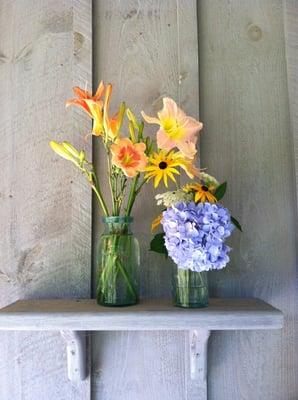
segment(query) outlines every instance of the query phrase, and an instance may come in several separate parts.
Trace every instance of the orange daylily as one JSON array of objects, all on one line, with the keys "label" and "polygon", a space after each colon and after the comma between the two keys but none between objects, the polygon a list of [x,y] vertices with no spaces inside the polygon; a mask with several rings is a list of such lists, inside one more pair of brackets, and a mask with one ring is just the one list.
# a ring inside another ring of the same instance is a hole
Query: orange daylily
[{"label": "orange daylily", "polygon": [[137,173],[145,170],[147,163],[148,158],[145,154],[146,147],[145,143],[133,143],[130,139],[126,138],[122,138],[117,140],[117,142],[111,145],[112,161],[113,164],[120,168],[127,177],[134,177]]},{"label": "orange daylily", "polygon": [[[107,84],[106,89],[102,80],[94,96],[89,92],[78,87],[74,87],[73,89],[78,98],[69,100],[66,102],[66,106],[73,105],[78,105],[84,109],[94,121],[92,131],[95,136],[100,136],[105,132],[108,138],[113,141],[118,137],[125,111],[125,103],[121,103],[119,111],[113,116],[109,118],[109,108],[112,89],[112,84]],[[102,98],[105,92],[105,98],[103,102]]]},{"label": "orange daylily", "polygon": [[88,113],[94,121],[92,129],[92,134],[96,135],[94,136],[99,136],[103,134],[104,130],[103,125],[103,109],[102,104],[99,103],[91,99],[86,99],[81,101],[86,104],[86,106],[89,111]]},{"label": "orange daylily", "polygon": [[168,151],[176,147],[182,152],[185,157],[192,159],[196,153],[196,144],[197,138],[196,133],[202,129],[203,125],[200,121],[198,121],[193,118],[186,115],[177,105],[174,100],[167,98],[163,98],[163,109],[158,112],[158,118],[151,117],[147,115],[142,111],[142,115],[146,122],[160,125],[160,128],[157,133],[157,143],[159,148]]},{"label": "orange daylily", "polygon": [[119,111],[111,117],[109,117],[109,112],[110,102],[112,91],[112,85],[108,84],[106,88],[105,95],[105,97],[103,109],[103,125],[106,133],[109,139],[114,140],[118,137],[120,129],[122,125],[124,115],[126,107],[124,102],[121,103]]},{"label": "orange daylily", "polygon": [[92,114],[89,108],[88,103],[84,100],[91,100],[100,104],[101,103],[102,105],[102,101],[101,99],[103,95],[104,91],[104,85],[103,81],[101,81],[95,94],[93,95],[88,91],[76,86],[76,87],[73,88],[74,94],[78,97],[76,98],[67,100],[66,103],[66,107],[73,105],[79,106],[82,107],[92,118]]}]

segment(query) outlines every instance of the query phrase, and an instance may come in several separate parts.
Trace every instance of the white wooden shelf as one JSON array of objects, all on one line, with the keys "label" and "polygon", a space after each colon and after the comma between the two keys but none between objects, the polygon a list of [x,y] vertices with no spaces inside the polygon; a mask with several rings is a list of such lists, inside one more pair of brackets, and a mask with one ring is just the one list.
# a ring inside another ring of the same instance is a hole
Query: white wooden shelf
[{"label": "white wooden shelf", "polygon": [[111,308],[98,306],[95,300],[87,299],[64,299],[20,300],[0,310],[0,330],[13,330],[60,331],[67,344],[68,364],[68,375],[71,380],[76,381],[86,379],[86,331],[115,330],[172,330],[189,331],[190,370],[191,378],[197,380],[199,390],[198,399],[207,399],[207,344],[211,330],[245,330],[280,329],[283,325],[283,316],[281,311],[258,299],[233,299],[210,299],[209,307],[200,309],[185,309],[173,307],[169,300],[146,300],[135,306]]}]

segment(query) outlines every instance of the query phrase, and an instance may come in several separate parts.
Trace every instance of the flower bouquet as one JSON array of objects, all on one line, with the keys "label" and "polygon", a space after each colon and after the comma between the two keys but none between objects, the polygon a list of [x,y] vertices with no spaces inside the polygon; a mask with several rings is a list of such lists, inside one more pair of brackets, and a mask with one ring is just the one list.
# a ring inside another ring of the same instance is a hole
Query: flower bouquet
[{"label": "flower bouquet", "polygon": [[120,105],[116,114],[110,117],[110,103],[112,91],[112,85],[101,82],[94,96],[89,92],[78,87],[74,88],[75,98],[67,101],[66,106],[77,106],[86,112],[93,121],[92,131],[86,135],[86,139],[92,135],[101,142],[106,154],[108,170],[108,184],[110,192],[110,199],[109,204],[103,195],[101,181],[92,162],[87,159],[85,151],[74,147],[71,143],[65,141],[61,142],[50,141],[51,148],[59,155],[65,159],[72,162],[86,178],[95,195],[102,212],[105,230],[100,239],[98,258],[97,303],[107,306],[121,306],[135,304],[139,299],[139,279],[140,251],[138,242],[131,232],[131,224],[133,220],[131,214],[137,196],[140,192],[144,184],[153,178],[155,188],[162,182],[168,187],[168,178],[176,183],[175,175],[180,174],[179,169],[185,171],[191,179],[199,172],[193,164],[193,156],[195,152],[196,134],[202,127],[201,123],[187,116],[180,110],[172,99],[163,98],[164,107],[158,114],[158,118],[152,118],[143,113],[144,119],[150,123],[157,123],[161,126],[156,136],[157,142],[157,147],[154,141],[144,134],[144,122],[138,121],[136,117],[123,101]]},{"label": "flower bouquet", "polygon": [[151,243],[151,250],[159,253],[163,253],[174,261],[175,265],[173,277],[173,301],[176,306],[189,308],[204,307],[208,305],[208,292],[207,271],[223,269],[229,261],[228,253],[232,250],[225,242],[235,227],[242,230],[238,221],[230,215],[229,210],[219,203],[226,191],[226,182],[221,184],[212,176],[202,171],[196,174],[196,182],[185,185],[175,190],[156,195],[157,205],[165,207],[163,211],[152,223],[152,231],[161,224],[164,232],[156,234]]},{"label": "flower bouquet", "polygon": [[120,306],[136,304],[139,299],[139,277],[140,255],[139,243],[131,231],[132,218],[131,213],[137,197],[145,183],[153,180],[155,189],[162,183],[167,188],[170,181],[177,186],[176,178],[183,170],[190,179],[198,178],[196,182],[167,194],[157,196],[159,202],[163,203],[166,209],[153,224],[155,227],[162,223],[165,232],[156,236],[151,243],[151,250],[166,252],[177,263],[180,282],[188,280],[186,271],[198,272],[214,268],[222,268],[227,262],[229,248],[222,242],[232,231],[233,221],[225,208],[215,203],[223,193],[225,185],[218,185],[214,178],[200,171],[194,164],[196,149],[197,134],[202,128],[202,123],[186,115],[171,98],[163,98],[163,108],[158,112],[157,117],[150,117],[142,111],[142,116],[147,123],[160,125],[156,135],[156,142],[144,134],[144,122],[139,120],[123,101],[114,115],[110,117],[110,103],[113,85],[100,83],[95,95],[78,87],[74,88],[75,98],[67,101],[66,106],[77,106],[86,112],[93,121],[92,131],[86,135],[86,139],[92,135],[100,141],[106,153],[110,199],[109,204],[104,197],[100,179],[92,162],[87,159],[85,151],[76,149],[71,143],[51,141],[50,145],[55,152],[66,160],[71,161],[86,178],[95,195],[102,212],[105,230],[100,239],[98,258],[97,300],[99,304],[110,306]]}]

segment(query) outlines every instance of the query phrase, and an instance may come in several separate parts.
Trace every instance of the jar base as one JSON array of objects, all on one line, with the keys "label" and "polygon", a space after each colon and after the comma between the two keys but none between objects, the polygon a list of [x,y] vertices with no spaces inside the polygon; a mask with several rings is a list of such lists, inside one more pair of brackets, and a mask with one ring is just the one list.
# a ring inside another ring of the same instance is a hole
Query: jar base
[{"label": "jar base", "polygon": [[111,308],[123,307],[127,307],[131,306],[136,305],[140,302],[139,301],[127,303],[119,303],[121,304],[109,303],[101,302],[97,301],[97,305]]},{"label": "jar base", "polygon": [[202,304],[197,304],[193,303],[183,304],[174,303],[172,304],[176,307],[183,308],[204,308],[208,307],[208,303]]}]

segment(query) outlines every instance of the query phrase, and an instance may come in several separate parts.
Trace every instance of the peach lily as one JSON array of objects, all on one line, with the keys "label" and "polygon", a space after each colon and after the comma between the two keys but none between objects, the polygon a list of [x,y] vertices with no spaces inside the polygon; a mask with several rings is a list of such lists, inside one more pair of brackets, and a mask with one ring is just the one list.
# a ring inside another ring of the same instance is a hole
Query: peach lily
[{"label": "peach lily", "polygon": [[142,111],[142,116],[146,122],[160,125],[160,128],[157,133],[157,144],[160,149],[163,149],[168,151],[176,147],[181,151],[184,156],[190,159],[194,158],[196,151],[196,146],[197,138],[196,133],[202,129],[203,125],[200,121],[198,121],[193,118],[186,115],[171,98],[163,98],[163,109],[158,112],[158,118],[151,117],[147,115]]},{"label": "peach lily", "polygon": [[112,155],[112,163],[122,170],[124,174],[128,177],[132,177],[136,176],[138,172],[144,171],[147,164],[148,157],[145,154],[146,147],[145,143],[133,143],[130,139],[126,138],[121,138],[116,141],[116,143],[112,144],[110,147]]},{"label": "peach lily", "polygon": [[194,160],[185,157],[182,152],[178,151],[178,152],[172,154],[172,156],[179,165],[181,169],[183,169],[188,176],[189,178],[193,179],[194,177],[198,177],[200,173],[201,172],[199,168],[197,168],[194,164]]}]

